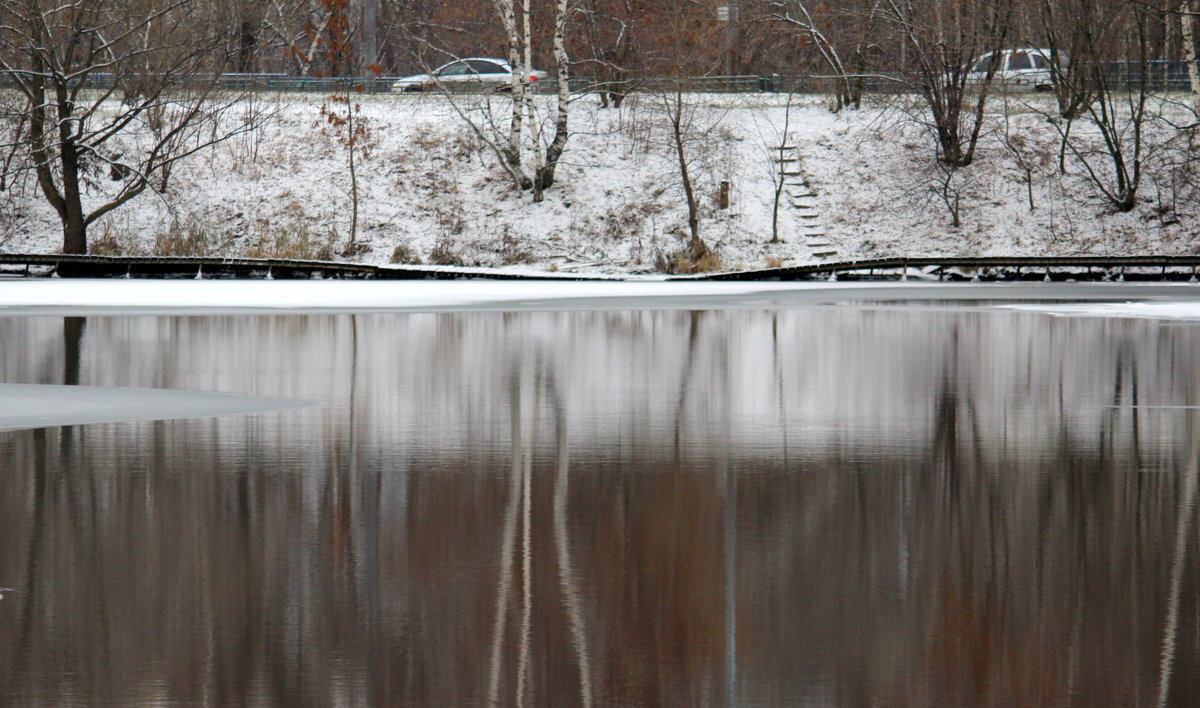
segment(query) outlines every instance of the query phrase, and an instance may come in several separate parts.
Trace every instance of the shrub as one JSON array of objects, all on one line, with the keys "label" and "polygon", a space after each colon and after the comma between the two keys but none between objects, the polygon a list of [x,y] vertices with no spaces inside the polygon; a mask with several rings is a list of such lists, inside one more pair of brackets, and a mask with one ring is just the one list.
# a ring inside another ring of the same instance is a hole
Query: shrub
[{"label": "shrub", "polygon": [[397,264],[421,264],[422,261],[412,248],[410,244],[406,242],[401,242],[396,245],[390,259],[390,263]]},{"label": "shrub", "polygon": [[452,266],[460,266],[464,265],[464,261],[461,255],[455,250],[453,241],[447,237],[443,237],[434,245],[429,254],[429,262],[435,265]]}]

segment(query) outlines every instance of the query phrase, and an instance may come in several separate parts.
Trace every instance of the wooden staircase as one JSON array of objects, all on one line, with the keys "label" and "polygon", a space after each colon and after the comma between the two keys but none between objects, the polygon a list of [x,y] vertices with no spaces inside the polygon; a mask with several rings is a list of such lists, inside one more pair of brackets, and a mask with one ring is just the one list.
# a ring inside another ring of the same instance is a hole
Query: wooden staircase
[{"label": "wooden staircase", "polygon": [[817,259],[829,259],[838,257],[839,253],[828,238],[817,207],[816,194],[804,173],[796,146],[785,144],[774,148],[776,155],[773,160],[778,164],[779,173],[783,184],[783,191],[789,204],[795,209],[800,221],[800,232],[812,256]]}]

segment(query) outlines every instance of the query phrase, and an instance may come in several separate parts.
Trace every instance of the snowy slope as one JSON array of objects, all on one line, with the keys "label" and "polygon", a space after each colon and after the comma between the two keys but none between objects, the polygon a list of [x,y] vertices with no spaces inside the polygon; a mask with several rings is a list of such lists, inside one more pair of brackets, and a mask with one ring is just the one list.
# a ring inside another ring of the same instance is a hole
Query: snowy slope
[{"label": "snowy slope", "polygon": [[[769,243],[776,170],[772,148],[784,143],[796,145],[803,179],[815,194],[815,210],[839,258],[893,255],[990,255],[1191,253],[1199,222],[1179,193],[1164,197],[1168,160],[1148,155],[1143,205],[1129,214],[1112,213],[1068,158],[1064,175],[1058,168],[1058,130],[1040,111],[1050,111],[1034,96],[1009,101],[1007,122],[1001,112],[992,115],[975,164],[954,174],[949,187],[933,159],[932,143],[903,99],[834,115],[816,98],[787,108],[785,95],[694,96],[689,111],[688,154],[703,212],[702,235],[727,269],[813,262],[816,258],[800,235],[804,215],[784,199],[780,211],[780,243]],[[371,137],[360,161],[360,252],[344,257],[369,263],[422,262],[613,273],[648,273],[660,270],[662,257],[682,248],[687,232],[685,202],[663,112],[651,95],[629,100],[621,110],[602,109],[588,96],[573,105],[572,134],[556,185],[539,204],[513,189],[493,152],[443,97],[384,95],[358,98]],[[264,98],[257,107],[275,113],[266,126],[195,156],[177,168],[165,193],[146,193],[91,227],[92,250],[104,252],[342,258],[350,228],[350,187],[345,150],[320,121],[321,97],[280,96]],[[58,220],[28,179],[0,194],[0,251],[49,253],[60,248]],[[503,98],[462,97],[460,107],[490,134],[499,134],[507,104]],[[100,175],[89,184],[89,200],[96,202],[116,187]],[[729,182],[733,201],[728,211],[716,208],[719,183]],[[948,196],[957,200],[961,225],[953,228]],[[1157,136],[1171,129],[1156,123]]]}]

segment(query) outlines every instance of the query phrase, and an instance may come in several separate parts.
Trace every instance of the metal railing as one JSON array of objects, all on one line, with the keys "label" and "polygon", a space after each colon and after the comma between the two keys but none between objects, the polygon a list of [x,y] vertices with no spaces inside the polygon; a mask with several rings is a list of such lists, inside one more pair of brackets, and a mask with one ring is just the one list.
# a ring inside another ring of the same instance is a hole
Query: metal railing
[{"label": "metal railing", "polygon": [[[682,91],[692,93],[778,93],[821,94],[835,91],[845,78],[815,74],[770,74],[764,75],[665,77],[651,76],[614,80],[591,77],[573,77],[570,81],[571,93],[611,91],[621,93]],[[367,94],[391,93],[398,76],[360,77],[302,77],[279,73],[226,73],[202,79],[205,86],[211,81],[220,90],[309,93],[329,93],[350,91]],[[1105,74],[1114,87],[1136,89],[1144,82],[1150,91],[1185,91],[1190,88],[1186,61],[1163,61],[1142,62],[1118,61],[1104,64]],[[900,74],[876,73],[850,78],[863,94],[895,93],[904,91],[914,83]],[[122,81],[137,82],[137,77],[124,77],[109,73],[93,73],[86,77],[87,87],[104,90],[113,88]],[[533,83],[533,90],[538,94],[556,93],[557,80],[550,78]],[[494,86],[483,85],[475,89],[468,86],[454,86],[455,93],[489,93],[497,91]],[[0,72],[0,86],[9,85],[12,79]]]},{"label": "metal railing", "polygon": [[[1200,271],[1200,256],[1149,255],[1143,256],[948,257],[890,258],[855,260],[761,269],[659,277],[669,281],[721,280],[764,281],[826,280],[857,281],[1036,282],[1197,282]],[[348,262],[245,258],[39,254],[0,254],[0,277],[108,277],[217,279],[236,278],[306,279],[316,278],[381,280],[422,279],[621,280],[623,276],[562,273],[508,272],[493,269],[469,267],[400,265],[381,266]]]}]

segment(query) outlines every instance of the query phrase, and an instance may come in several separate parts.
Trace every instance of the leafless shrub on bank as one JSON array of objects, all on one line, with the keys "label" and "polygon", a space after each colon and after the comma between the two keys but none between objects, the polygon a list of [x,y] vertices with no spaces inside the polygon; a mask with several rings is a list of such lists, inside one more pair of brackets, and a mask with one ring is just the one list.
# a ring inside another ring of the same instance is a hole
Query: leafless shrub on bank
[{"label": "leafless shrub on bank", "polygon": [[[64,253],[87,253],[87,226],[149,189],[164,190],[176,162],[255,126],[240,120],[234,109],[239,97],[213,92],[213,80],[224,68],[224,58],[216,51],[222,31],[210,5],[196,0],[173,0],[161,4],[135,0],[76,0],[70,3],[0,0],[0,74],[22,96],[24,120],[4,138],[0,151],[21,156],[8,163],[8,172],[34,172],[43,195],[62,223]],[[111,166],[119,178],[104,186],[88,182],[88,163]]]},{"label": "leafless shrub on bank", "polygon": [[937,159],[954,167],[966,167],[972,163],[983,125],[985,109],[997,68],[997,61],[988,61],[981,72],[974,72],[976,60],[983,55],[1003,48],[1007,42],[1013,6],[1009,0],[985,0],[981,2],[965,3],[954,0],[887,0],[887,18],[908,50],[908,65],[902,79],[922,100],[926,111],[916,117],[928,130],[935,142]]}]

